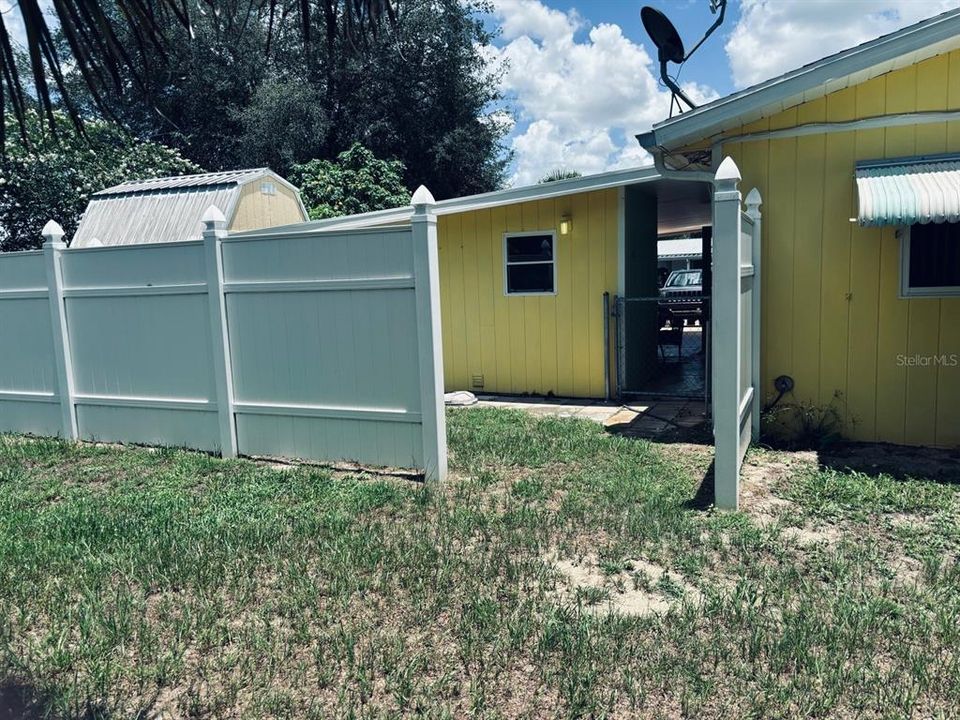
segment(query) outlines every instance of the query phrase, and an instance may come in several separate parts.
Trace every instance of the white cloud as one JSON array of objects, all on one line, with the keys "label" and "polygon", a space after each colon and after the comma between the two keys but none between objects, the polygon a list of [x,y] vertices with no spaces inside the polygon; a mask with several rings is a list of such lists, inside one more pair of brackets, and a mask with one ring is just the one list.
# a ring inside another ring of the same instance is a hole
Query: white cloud
[{"label": "white cloud", "polygon": [[569,29],[579,29],[584,23],[576,10],[567,13],[548,7],[537,1],[523,0],[502,0],[496,3],[496,12],[500,17],[503,37],[509,40],[524,36],[528,36],[541,40],[551,39],[560,40],[567,38]]},{"label": "white cloud", "polygon": [[740,88],[752,85],[826,56],[914,23],[960,5],[960,0],[742,0],[740,16],[725,46],[735,85]]},{"label": "white cloud", "polygon": [[[24,47],[26,43],[26,33],[25,28],[19,8],[14,0],[0,0],[0,13],[7,31],[13,43]],[[43,8],[44,3],[40,4]]]},{"label": "white cloud", "polygon": [[[640,148],[633,136],[668,115],[670,93],[659,87],[652,61],[645,48],[626,38],[618,25],[602,23],[591,27],[575,10],[566,12],[546,7],[540,0],[496,0],[494,13],[508,42],[492,53],[492,60],[506,62],[502,88],[515,107],[522,125],[530,123],[511,140],[517,159],[512,184],[531,184],[553,169],[562,168],[589,173],[650,162],[649,156]],[[691,85],[684,88],[701,101],[716,96],[709,88]],[[576,33],[586,31],[586,37],[578,41]]]}]

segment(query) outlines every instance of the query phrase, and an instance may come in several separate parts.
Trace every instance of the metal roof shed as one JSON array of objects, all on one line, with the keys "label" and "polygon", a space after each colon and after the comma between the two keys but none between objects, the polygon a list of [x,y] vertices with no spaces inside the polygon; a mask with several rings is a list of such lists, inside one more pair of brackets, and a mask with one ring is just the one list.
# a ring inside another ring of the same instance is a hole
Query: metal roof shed
[{"label": "metal roof shed", "polygon": [[160,178],[128,182],[100,191],[92,196],[71,243],[72,247],[110,246],[192,240],[201,238],[203,213],[212,205],[218,207],[227,219],[230,231],[251,230],[306,221],[308,216],[299,195],[298,189],[268,168],[252,169]]}]

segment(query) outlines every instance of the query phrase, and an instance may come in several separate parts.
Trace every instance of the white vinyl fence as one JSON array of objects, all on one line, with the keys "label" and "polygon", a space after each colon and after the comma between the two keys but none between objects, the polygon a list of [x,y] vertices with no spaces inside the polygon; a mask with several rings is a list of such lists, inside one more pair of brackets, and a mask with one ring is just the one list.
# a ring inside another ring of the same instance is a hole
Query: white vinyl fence
[{"label": "white vinyl fence", "polygon": [[713,417],[715,446],[714,479],[716,506],[737,509],[739,498],[739,478],[742,461],[751,440],[758,438],[760,423],[760,280],[761,238],[760,194],[755,188],[747,195],[747,211],[743,212],[739,188],[740,173],[732,158],[727,157],[718,169],[715,182],[714,201],[712,316],[713,330],[711,350],[712,358]]},{"label": "white vinyl fence", "polygon": [[0,430],[88,439],[188,447],[234,455],[268,455],[327,461],[343,460],[424,470],[429,480],[445,477],[446,457],[436,227],[431,195],[422,187],[414,197],[415,213],[410,226],[348,231],[257,232],[228,237],[222,215],[213,207],[208,213],[203,241],[74,249],[64,248],[60,227],[51,222],[44,230],[44,251],[0,254]]}]

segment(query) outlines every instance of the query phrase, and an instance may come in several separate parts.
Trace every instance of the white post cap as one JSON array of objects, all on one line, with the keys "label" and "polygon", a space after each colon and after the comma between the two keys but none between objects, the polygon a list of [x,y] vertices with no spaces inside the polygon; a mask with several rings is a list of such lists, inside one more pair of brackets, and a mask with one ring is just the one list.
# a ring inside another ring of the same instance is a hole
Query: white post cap
[{"label": "white post cap", "polygon": [[225,227],[226,219],[222,211],[216,205],[210,205],[203,215],[201,220],[204,225],[206,230],[221,229]]},{"label": "white post cap", "polygon": [[61,242],[65,234],[65,232],[60,224],[51,219],[44,226],[41,232],[42,236],[46,242],[51,243]]},{"label": "white post cap", "polygon": [[715,178],[718,185],[725,188],[735,188],[741,179],[741,175],[738,167],[732,157],[726,156],[720,165],[716,173]]},{"label": "white post cap", "polygon": [[414,193],[411,199],[411,203],[414,207],[426,205],[431,205],[436,202],[433,195],[424,185],[420,185]]}]

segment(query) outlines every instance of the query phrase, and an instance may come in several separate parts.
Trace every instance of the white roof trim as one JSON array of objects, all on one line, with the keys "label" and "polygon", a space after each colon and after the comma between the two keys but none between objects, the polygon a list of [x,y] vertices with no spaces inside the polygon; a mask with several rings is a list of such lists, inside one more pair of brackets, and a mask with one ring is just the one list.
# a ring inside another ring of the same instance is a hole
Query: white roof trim
[{"label": "white roof trim", "polygon": [[[672,149],[708,137],[742,123],[748,122],[847,87],[852,76],[866,74],[855,79],[857,83],[870,79],[870,69],[880,69],[876,74],[917,62],[933,55],[960,47],[960,9],[946,12],[913,25],[827,57],[767,81],[735,93],[654,125],[652,131],[638,136],[641,145],[649,150],[658,147]],[[896,63],[901,58],[907,58],[908,62]],[[922,52],[923,57],[910,57]]]},{"label": "white roof trim", "polygon": [[[245,185],[256,180],[262,180],[264,177],[269,176],[277,180],[279,184],[291,190],[297,197],[300,201],[300,192],[299,188],[277,173],[269,168],[265,168],[262,174],[248,178],[238,184]],[[304,216],[307,217],[306,211],[301,200],[300,202],[301,208],[304,212]]]},{"label": "white roof trim", "polygon": [[188,191],[194,189],[224,185],[233,185],[242,186],[269,177],[299,195],[299,189],[280,175],[268,168],[252,168],[229,171],[220,171],[187,175],[161,177],[127,181],[95,192],[92,196],[103,197],[132,194],[143,194],[170,191]]},{"label": "white roof trim", "polygon": [[[661,176],[652,165],[624,170],[617,170],[570,179],[520,187],[440,201],[431,207],[437,215],[454,214],[504,205],[605,189],[658,180]],[[412,206],[404,207],[271,228],[271,233],[299,233],[392,225],[409,222],[413,211]],[[231,236],[242,236],[263,231],[247,231],[243,233],[231,233]]]}]

